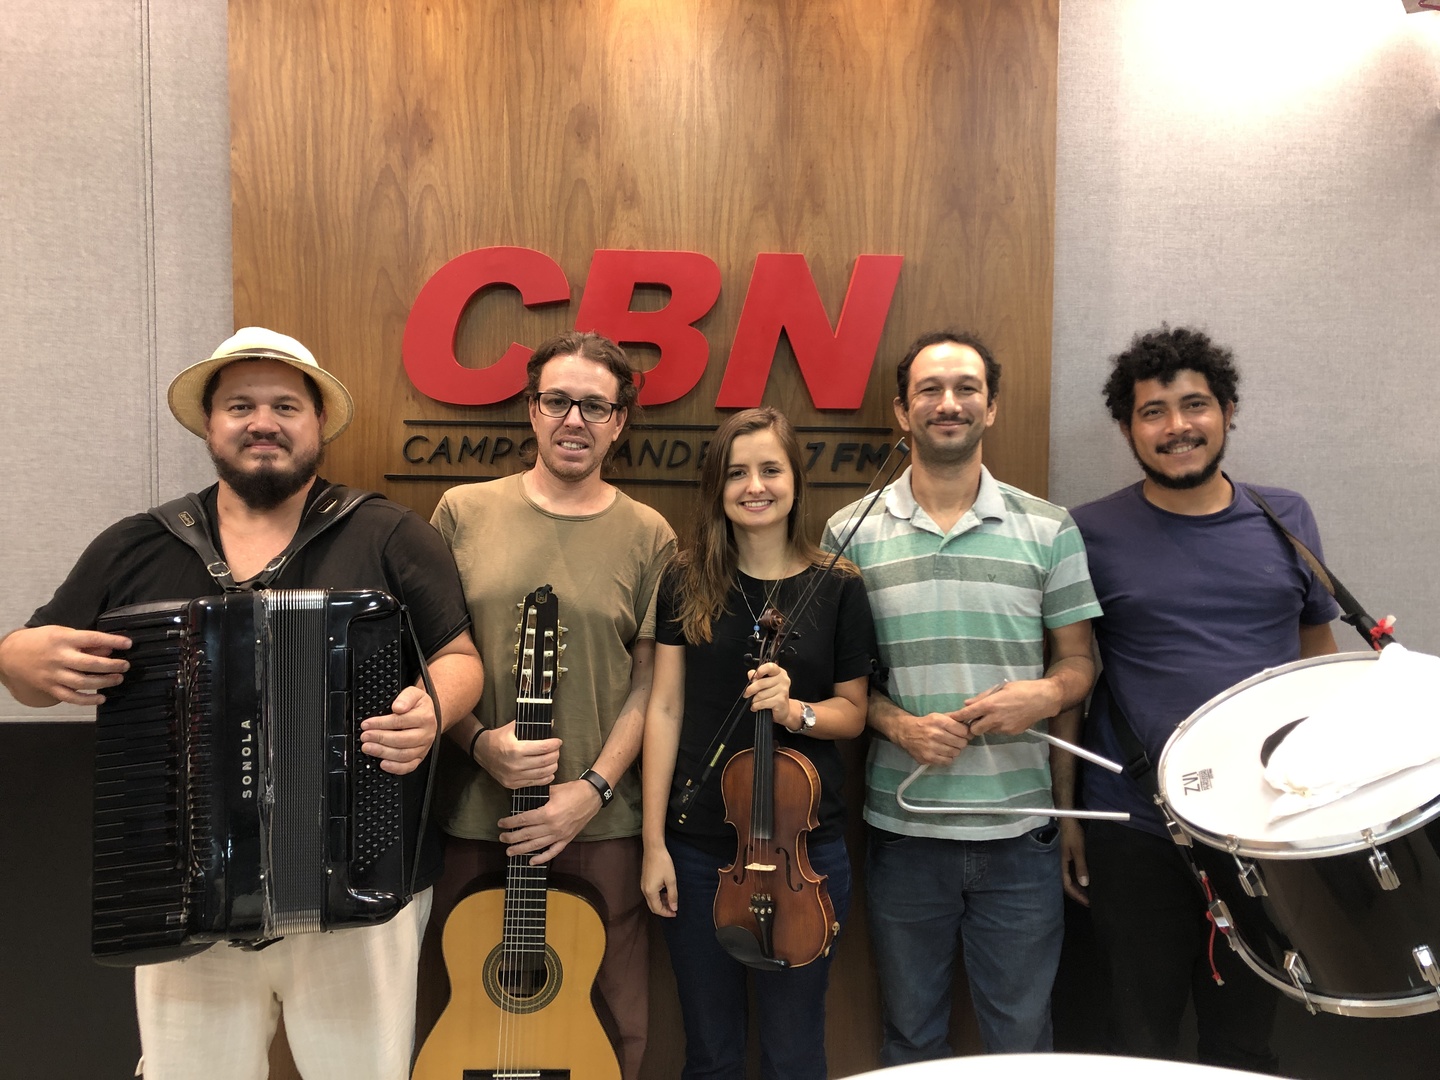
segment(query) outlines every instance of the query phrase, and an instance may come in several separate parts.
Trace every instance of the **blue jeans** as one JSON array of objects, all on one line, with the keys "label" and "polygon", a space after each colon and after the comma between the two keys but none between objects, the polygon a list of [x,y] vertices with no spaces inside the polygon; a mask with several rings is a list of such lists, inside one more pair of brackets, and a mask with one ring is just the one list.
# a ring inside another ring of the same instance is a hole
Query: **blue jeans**
[{"label": "blue jeans", "polygon": [[[747,978],[753,979],[758,1016],[762,1076],[768,1080],[824,1080],[827,1073],[824,1040],[824,1002],[832,953],[800,968],[770,972],[751,969],[732,958],[716,941],[712,907],[718,884],[718,870],[731,860],[721,859],[670,835],[666,841],[674,865],[680,902],[677,916],[661,920],[675,975],[686,1037],[685,1080],[745,1080],[748,1014]],[[843,839],[810,848],[809,859],[816,874],[828,876],[827,888],[838,921],[843,924],[850,900],[850,863]]]},{"label": "blue jeans", "polygon": [[867,871],[870,927],[882,993],[885,1032],[880,1055],[883,1067],[952,1055],[947,1039],[956,949],[963,944],[965,965],[984,1048],[991,1053],[1049,1051],[1052,1044],[1050,997],[1063,939],[1063,902],[1057,829],[1051,824],[1010,839],[969,841],[903,836],[871,827]]}]

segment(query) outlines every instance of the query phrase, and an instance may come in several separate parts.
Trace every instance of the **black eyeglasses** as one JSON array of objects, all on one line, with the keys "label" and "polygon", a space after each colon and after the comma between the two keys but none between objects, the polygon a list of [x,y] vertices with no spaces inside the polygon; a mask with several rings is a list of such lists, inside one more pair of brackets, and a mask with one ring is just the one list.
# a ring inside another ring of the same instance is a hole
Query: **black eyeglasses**
[{"label": "black eyeglasses", "polygon": [[578,405],[582,419],[587,422],[599,424],[609,421],[621,404],[597,398],[574,399],[562,392],[550,391],[543,391],[533,395],[540,412],[545,415],[555,418],[564,418],[568,416],[572,408]]}]

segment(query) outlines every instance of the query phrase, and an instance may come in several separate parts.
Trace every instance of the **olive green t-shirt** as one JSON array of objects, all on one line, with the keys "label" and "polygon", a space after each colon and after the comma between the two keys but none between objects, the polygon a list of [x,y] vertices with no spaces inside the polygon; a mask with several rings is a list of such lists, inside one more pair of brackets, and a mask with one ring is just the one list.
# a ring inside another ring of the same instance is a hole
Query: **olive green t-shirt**
[{"label": "olive green t-shirt", "polygon": [[[654,637],[654,597],[658,580],[676,545],[673,530],[657,512],[617,491],[612,505],[594,516],[564,517],[539,508],[525,494],[520,473],[496,480],[453,488],[444,494],[431,520],[449,545],[460,571],[475,640],[485,666],[484,692],[474,714],[485,727],[500,727],[515,719],[514,646],[516,642],[517,604],[540,585],[552,585],[559,605],[559,623],[567,629],[561,663],[568,670],[556,681],[552,721],[563,744],[555,784],[574,780],[596,760],[630,691],[631,649],[638,639]],[[511,794],[447,740],[442,760],[437,812],[443,829],[454,836],[476,839],[497,839],[497,821],[511,814]],[[616,792],[613,802],[590,821],[576,839],[594,840],[637,835],[641,830],[639,781],[634,767],[622,777],[608,777]]]}]

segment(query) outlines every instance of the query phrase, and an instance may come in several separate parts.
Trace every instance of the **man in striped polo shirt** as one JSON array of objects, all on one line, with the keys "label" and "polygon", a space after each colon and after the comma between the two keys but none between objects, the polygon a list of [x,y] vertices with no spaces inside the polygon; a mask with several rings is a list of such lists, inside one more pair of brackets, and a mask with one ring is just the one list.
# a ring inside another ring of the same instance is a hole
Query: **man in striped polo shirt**
[{"label": "man in striped polo shirt", "polygon": [[[888,693],[871,693],[868,721],[876,733],[867,765],[866,821],[871,825],[867,875],[870,925],[882,990],[885,1029],[880,1061],[886,1066],[948,1056],[950,997],[957,947],[961,945],[983,1042],[988,1052],[1031,1052],[1051,1049],[1050,995],[1064,931],[1060,852],[1053,818],[1048,746],[1027,731],[1082,702],[1094,678],[1089,620],[1099,615],[1080,535],[1065,510],[994,479],[982,463],[982,438],[996,417],[1000,367],[984,344],[968,333],[935,332],[917,338],[898,365],[895,413],[913,445],[914,462],[884,494],[845,551],[863,572],[876,618],[882,663],[889,669]],[[909,803],[1020,808],[1021,813],[917,814],[901,809],[896,788],[922,764],[928,769],[905,793]],[[824,541],[832,550],[849,531],[852,506],[831,517]]]}]

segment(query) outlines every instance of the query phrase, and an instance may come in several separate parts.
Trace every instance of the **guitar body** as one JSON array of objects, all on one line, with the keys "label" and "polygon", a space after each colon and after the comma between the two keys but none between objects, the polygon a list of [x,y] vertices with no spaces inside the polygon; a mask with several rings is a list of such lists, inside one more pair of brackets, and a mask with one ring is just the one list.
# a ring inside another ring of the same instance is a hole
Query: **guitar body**
[{"label": "guitar body", "polygon": [[476,892],[456,906],[443,932],[443,951],[452,986],[450,1002],[424,1044],[411,1080],[489,1080],[490,1076],[538,1075],[588,1080],[620,1080],[617,1057],[591,1003],[590,993],[604,951],[605,932],[598,912],[580,896],[552,889],[546,892],[546,970],[535,982],[517,987],[503,969],[507,957],[503,941],[504,889]]},{"label": "guitar body", "polygon": [[[548,888],[548,865],[531,865],[529,855],[508,855],[505,888],[478,892],[461,901],[447,919],[441,942],[452,989],[450,1001],[420,1052],[411,1080],[620,1080],[618,1058],[592,1007],[590,995],[604,951],[607,934],[595,908],[575,894]],[[558,600],[547,584],[531,592],[522,603],[516,651],[516,738],[528,740],[544,739],[552,733],[555,684],[565,670],[558,661],[565,647],[559,639],[566,631],[558,623]],[[549,799],[549,784],[512,792],[513,816],[542,807]]]}]

